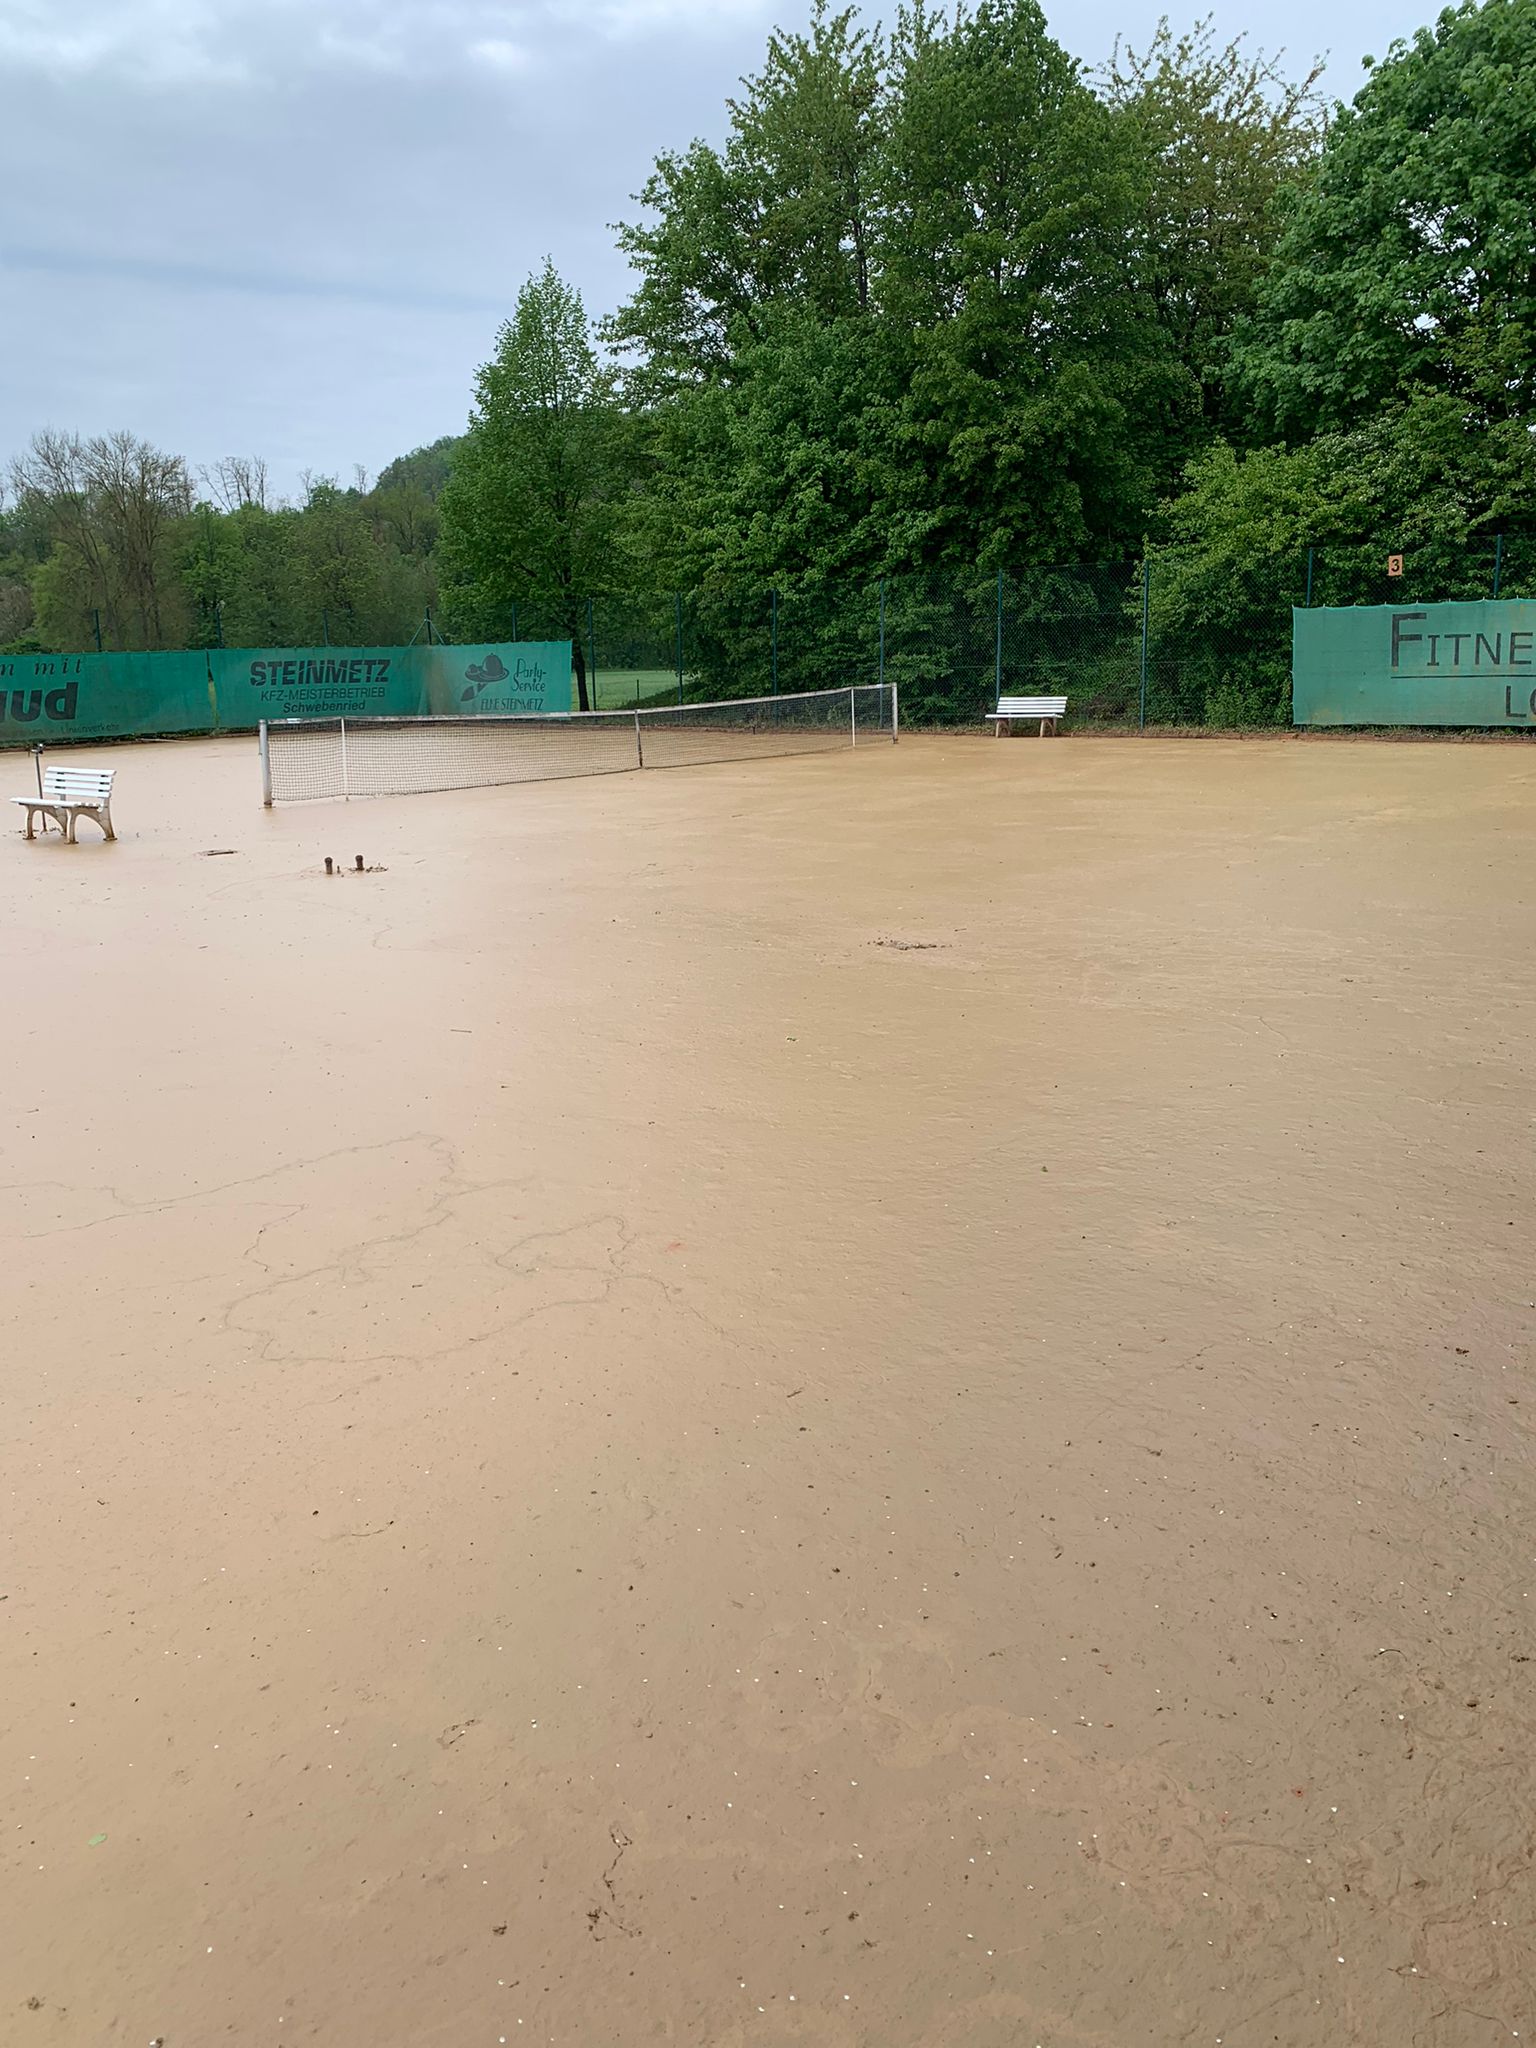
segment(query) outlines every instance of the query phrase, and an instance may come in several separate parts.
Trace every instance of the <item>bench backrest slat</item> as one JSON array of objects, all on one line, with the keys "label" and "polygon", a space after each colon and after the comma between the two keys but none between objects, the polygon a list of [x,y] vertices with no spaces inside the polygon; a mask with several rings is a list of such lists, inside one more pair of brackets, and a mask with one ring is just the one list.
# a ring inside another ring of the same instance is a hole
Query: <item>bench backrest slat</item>
[{"label": "bench backrest slat", "polygon": [[83,803],[104,802],[110,797],[115,771],[78,769],[46,766],[43,775],[43,794],[45,799]]},{"label": "bench backrest slat", "polygon": [[1064,715],[1067,702],[1066,696],[1046,697],[1003,696],[998,699],[996,716],[1028,718],[1050,718]]}]

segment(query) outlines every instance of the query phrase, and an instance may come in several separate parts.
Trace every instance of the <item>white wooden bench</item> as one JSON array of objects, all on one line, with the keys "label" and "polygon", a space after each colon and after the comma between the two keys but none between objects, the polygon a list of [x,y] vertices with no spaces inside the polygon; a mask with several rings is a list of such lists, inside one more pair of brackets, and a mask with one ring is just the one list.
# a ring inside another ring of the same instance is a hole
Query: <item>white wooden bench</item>
[{"label": "white wooden bench", "polygon": [[49,766],[43,770],[41,795],[13,798],[13,802],[26,808],[26,839],[33,839],[36,816],[42,814],[45,829],[50,818],[60,826],[67,843],[75,843],[78,818],[91,817],[101,828],[107,840],[116,839],[111,819],[110,802],[115,771]]},{"label": "white wooden bench", "polygon": [[1015,719],[1039,720],[1040,735],[1044,735],[1048,726],[1054,735],[1058,720],[1066,714],[1067,700],[1066,696],[1003,696],[998,699],[997,710],[986,718],[994,724],[994,735],[1000,737],[1009,732]]}]

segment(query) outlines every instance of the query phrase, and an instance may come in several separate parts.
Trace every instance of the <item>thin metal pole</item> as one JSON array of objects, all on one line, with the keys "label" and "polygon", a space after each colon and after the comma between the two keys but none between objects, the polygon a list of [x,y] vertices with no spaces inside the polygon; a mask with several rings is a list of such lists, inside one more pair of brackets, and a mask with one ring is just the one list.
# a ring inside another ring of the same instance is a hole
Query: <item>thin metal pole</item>
[{"label": "thin metal pole", "polygon": [[1492,594],[1493,599],[1497,600],[1499,596],[1501,577],[1503,545],[1504,536],[1501,531],[1496,537],[1496,542],[1493,575]]},{"label": "thin metal pole", "polygon": [[519,640],[517,606],[514,601],[511,605],[511,637],[514,644]]},{"label": "thin metal pole", "polygon": [[684,700],[683,611],[683,603],[681,593],[675,593],[676,664],[678,695],[678,702],[681,707]]},{"label": "thin metal pole", "polygon": [[1305,608],[1311,608],[1312,604],[1314,581],[1314,570],[1315,548],[1310,546],[1307,551],[1306,573]]},{"label": "thin metal pole", "polygon": [[222,620],[222,608],[221,601],[215,598],[215,621],[216,644],[219,649],[223,649],[224,643]]},{"label": "thin metal pole", "polygon": [[850,687],[850,700],[851,746],[856,747],[857,743],[857,728],[856,689]]},{"label": "thin metal pole", "polygon": [[644,769],[642,729],[639,711],[637,707],[634,714],[635,733],[637,752],[637,768]]},{"label": "thin metal pole", "polygon": [[1142,613],[1140,663],[1139,729],[1145,731],[1146,717],[1148,668],[1149,607],[1150,585],[1150,555],[1144,555],[1142,581]]},{"label": "thin metal pole", "polygon": [[779,594],[776,587],[771,591],[771,694],[778,695],[779,657],[778,653],[779,641]]},{"label": "thin metal pole", "polygon": [[1000,701],[1002,694],[1003,670],[1003,619],[1004,573],[1001,568],[997,573],[996,594],[995,657],[995,679],[996,697]]},{"label": "thin metal pole", "polygon": [[322,618],[323,640],[326,646],[330,645],[328,607],[322,607]]},{"label": "thin metal pole", "polygon": [[[879,652],[880,680],[883,688],[886,677],[887,579],[882,576],[879,595]],[[890,679],[891,731],[892,742],[896,743],[899,738],[899,683],[894,673]]]},{"label": "thin metal pole", "polygon": [[259,752],[260,758],[263,806],[271,809],[273,802],[267,720],[261,720],[259,724]]},{"label": "thin metal pole", "polygon": [[103,650],[100,612],[99,608],[93,608],[93,622],[96,651],[100,654]]},{"label": "thin metal pole", "polygon": [[591,705],[594,710],[601,709],[597,667],[593,600],[589,597],[586,603],[589,677],[591,693]]},{"label": "thin metal pole", "polygon": [[349,799],[350,789],[346,729],[346,721],[344,717],[339,721],[340,733],[343,794],[344,799]]},{"label": "thin metal pole", "polygon": [[431,612],[430,605],[425,605],[424,620],[428,646],[432,645],[434,641],[434,629]]},{"label": "thin metal pole", "polygon": [[[31,750],[34,757],[34,761],[38,795],[41,797],[43,793],[43,770],[42,766],[43,748],[41,743],[34,743]],[[46,830],[47,821],[45,817],[44,824]]]}]

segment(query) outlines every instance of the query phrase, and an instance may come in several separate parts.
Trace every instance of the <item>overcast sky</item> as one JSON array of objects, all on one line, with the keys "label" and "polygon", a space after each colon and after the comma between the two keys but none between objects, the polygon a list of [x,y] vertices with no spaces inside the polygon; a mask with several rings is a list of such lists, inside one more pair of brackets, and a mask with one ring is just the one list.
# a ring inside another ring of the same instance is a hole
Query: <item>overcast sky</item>
[{"label": "overcast sky", "polygon": [[[0,463],[43,424],[95,432],[125,425],[201,465],[230,452],[265,455],[279,489],[295,491],[301,470],[349,476],[464,424],[472,376],[525,276],[548,252],[600,314],[625,295],[625,272],[610,235],[659,150],[724,133],[724,101],[742,72],[757,68],[769,25],[802,23],[810,0],[0,0]],[[1424,0],[1211,0],[1218,29],[1303,60],[1327,51],[1331,93],[1348,99],[1361,83],[1360,61],[1433,14]],[[1090,63],[1107,56],[1117,31],[1144,42],[1167,0],[1057,0],[1046,7],[1055,35]]]}]

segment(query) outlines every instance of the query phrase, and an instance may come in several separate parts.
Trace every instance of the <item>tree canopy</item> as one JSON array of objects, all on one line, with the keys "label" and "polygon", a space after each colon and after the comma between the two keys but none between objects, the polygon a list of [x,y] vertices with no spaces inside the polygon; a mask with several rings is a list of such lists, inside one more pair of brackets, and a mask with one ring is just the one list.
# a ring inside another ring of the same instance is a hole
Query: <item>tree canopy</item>
[{"label": "tree canopy", "polygon": [[[1431,565],[1445,590],[1496,533],[1516,566],[1535,556],[1536,299],[1536,0],[1466,0],[1385,54],[1348,107],[1324,101],[1318,68],[1170,24],[1091,71],[1053,40],[1037,0],[905,0],[881,26],[835,0],[810,0],[808,16],[769,35],[761,64],[725,105],[725,135],[662,153],[616,237],[632,268],[626,300],[596,324],[553,260],[521,285],[475,381],[467,428],[389,461],[374,482],[309,478],[300,504],[276,503],[260,460],[229,456],[201,473],[134,437],[40,433],[16,463],[0,512],[0,645],[125,646],[409,637],[432,605],[453,633],[571,637],[583,688],[587,606],[605,599],[681,627],[674,593],[694,593],[700,618],[759,617],[768,588],[809,602],[905,578],[892,618],[938,617],[925,593],[943,583],[963,611],[996,574],[1096,563],[1157,556],[1153,614],[1182,661],[1180,716],[1284,716],[1283,634],[1298,563],[1329,557],[1307,588],[1348,598],[1369,590],[1389,546]],[[1244,681],[1213,662],[1214,631],[1266,650]],[[944,692],[917,660],[912,684],[940,709]],[[718,670],[732,673],[729,631],[719,627]]]}]

